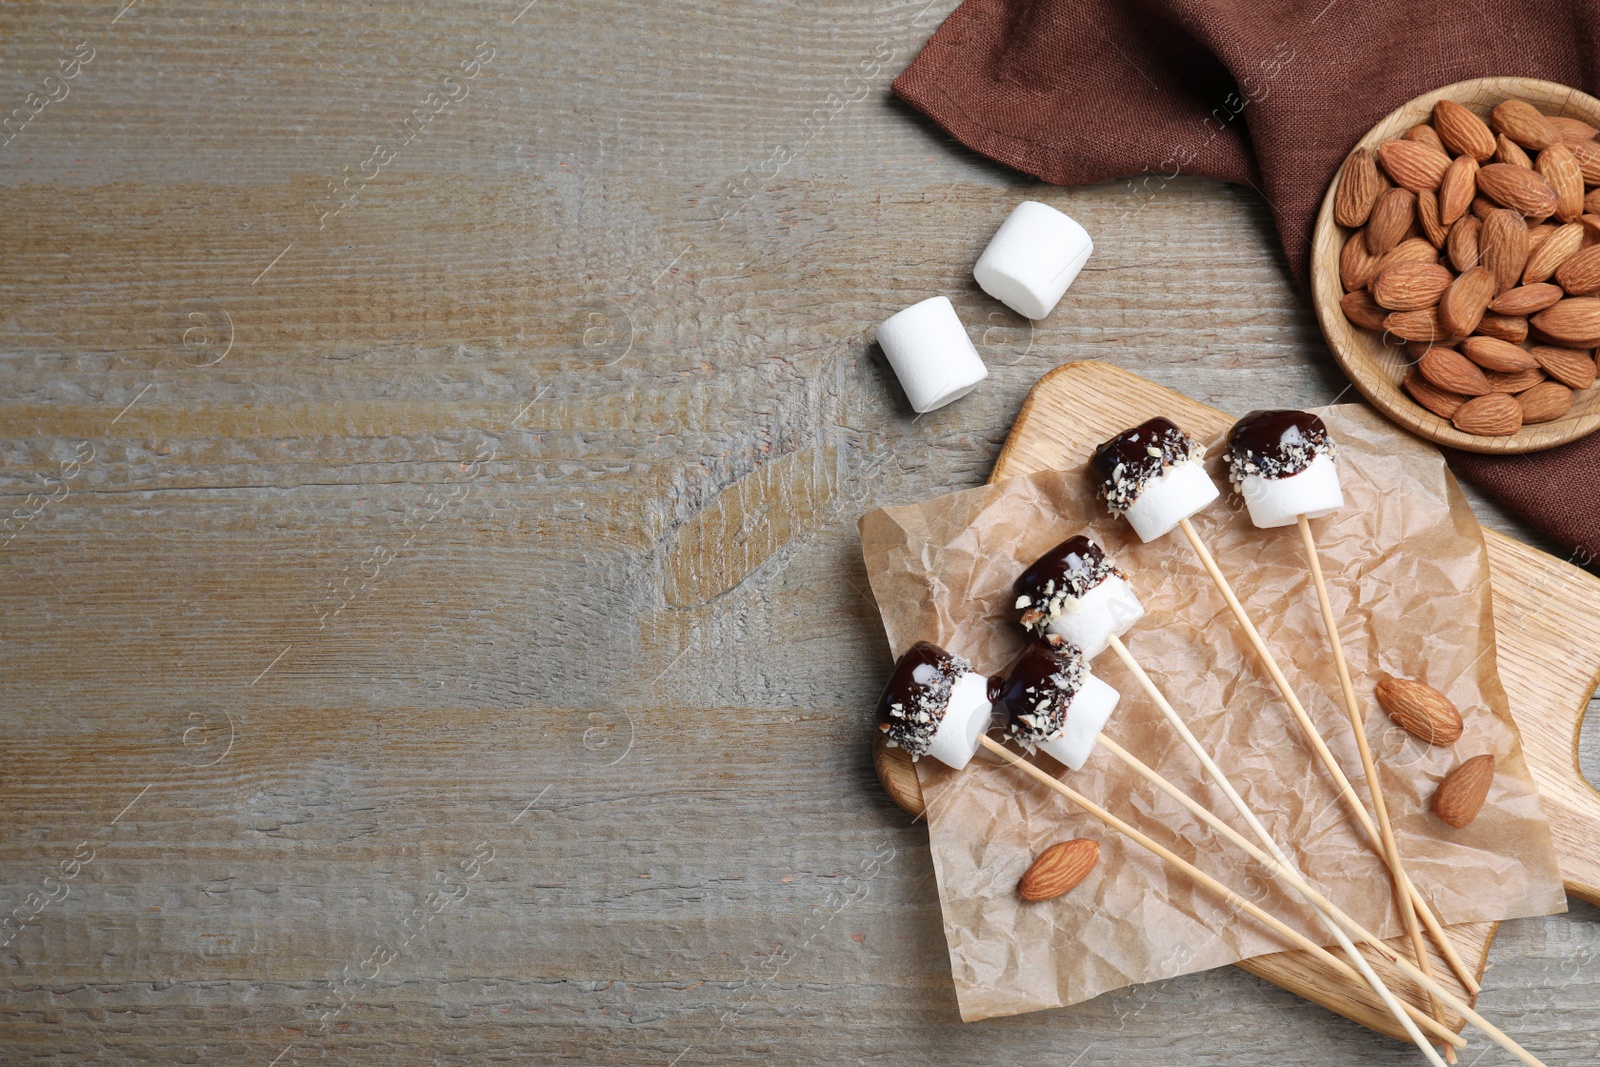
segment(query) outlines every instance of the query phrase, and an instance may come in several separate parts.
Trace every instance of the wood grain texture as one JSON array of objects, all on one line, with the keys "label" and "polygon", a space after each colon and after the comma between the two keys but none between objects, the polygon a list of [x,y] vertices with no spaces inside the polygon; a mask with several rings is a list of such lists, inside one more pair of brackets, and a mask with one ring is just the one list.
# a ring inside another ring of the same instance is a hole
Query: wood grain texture
[{"label": "wood grain texture", "polygon": [[[1600,429],[1600,389],[1577,393],[1571,409],[1559,419],[1525,426],[1512,435],[1493,437],[1464,433],[1448,421],[1415,403],[1399,384],[1412,362],[1403,347],[1385,346],[1381,333],[1356,327],[1344,316],[1339,303],[1344,294],[1339,275],[1339,256],[1349,232],[1336,224],[1332,215],[1336,181],[1325,194],[1312,235],[1312,296],[1329,347],[1361,395],[1398,424],[1433,442],[1467,451],[1486,453],[1522,453],[1554,448]],[[1600,100],[1558,83],[1523,77],[1489,77],[1454,83],[1414,98],[1385,117],[1352,148],[1374,150],[1379,144],[1431,119],[1433,107],[1441,99],[1451,99],[1485,118],[1494,107],[1508,98],[1524,99],[1545,113],[1600,124]]]},{"label": "wood grain texture", "polygon": [[[861,512],[983,482],[1030,385],[1066,359],[1105,358],[1228,410],[1328,402],[1346,388],[1275,249],[1270,209],[1254,192],[1181,177],[1150,197],[1117,182],[1078,191],[1045,188],[972,157],[890,98],[887,87],[954,3],[674,4],[566,3],[170,5],[0,5],[0,115],[19,105],[81,40],[96,56],[0,153],[0,505],[29,513],[0,553],[0,918],[63,887],[0,952],[0,1062],[34,1064],[577,1064],[914,1063],[1151,1064],[1279,1064],[1313,1047],[1327,1062],[1401,1063],[1404,1050],[1234,969],[1123,991],[1078,1008],[964,1027],[958,1021],[924,831],[885,799],[865,755],[871,707],[889,664],[854,532]],[[1482,1009],[1537,1043],[1552,1067],[1593,1061],[1599,911],[1503,928]],[[1030,327],[978,292],[969,267],[1016,200],[1061,206],[1095,234],[1097,253],[1051,319]],[[870,338],[873,324],[917,298],[949,293],[992,371],[981,389],[947,409],[915,419]],[[397,150],[410,116],[484,42],[496,51],[454,102],[362,187],[375,141]],[[360,188],[332,215],[329,181]],[[1531,537],[1481,498],[1484,521]]]}]

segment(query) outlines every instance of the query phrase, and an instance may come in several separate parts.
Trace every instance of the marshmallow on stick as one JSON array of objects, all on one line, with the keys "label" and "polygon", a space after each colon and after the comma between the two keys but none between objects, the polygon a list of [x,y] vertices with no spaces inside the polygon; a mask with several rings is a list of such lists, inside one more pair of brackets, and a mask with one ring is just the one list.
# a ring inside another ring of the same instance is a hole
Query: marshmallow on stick
[{"label": "marshmallow on stick", "polygon": [[886,744],[905,749],[914,761],[926,754],[957,770],[964,768],[978,749],[978,738],[989,728],[991,707],[988,678],[971,670],[971,663],[925,640],[912,646],[899,660],[878,705],[879,729],[887,735]]},{"label": "marshmallow on stick", "polygon": [[[995,707],[1008,715],[1008,736],[1031,752],[1036,745],[1074,771],[1082,768],[1116,702],[1116,691],[1090,676],[1084,652],[1064,638],[1059,622],[1065,618],[1076,633],[1084,634],[1097,653],[1109,645],[1114,648],[1170,724],[1278,864],[1293,864],[1210,755],[1119,639],[1144,612],[1127,578],[1098,544],[1081,534],[1056,546],[1029,567],[1016,582],[1017,605],[1023,625],[1050,642],[1032,642],[996,690]],[[1313,906],[1326,928],[1363,973],[1373,991],[1418,1044],[1431,1055],[1432,1051],[1398,1002],[1329,916]],[[1066,714],[1088,697],[1089,683],[1100,685],[1111,696],[1102,713]],[[1113,743],[1106,746],[1126,763],[1131,758]]]},{"label": "marshmallow on stick", "polygon": [[[1179,527],[1304,732],[1309,744],[1333,779],[1352,814],[1380,856],[1388,858],[1380,833],[1330,750],[1189,518],[1219,495],[1203,465],[1205,448],[1167,419],[1158,417],[1126,431],[1099,445],[1089,464],[1110,513],[1126,517],[1146,543]],[[1463,986],[1475,994],[1480,986],[1401,868],[1392,874],[1406,881],[1407,892]]]},{"label": "marshmallow on stick", "polygon": [[1234,426],[1228,437],[1228,462],[1231,482],[1246,502],[1253,525],[1266,529],[1298,524],[1319,601],[1320,610],[1341,685],[1342,694],[1367,780],[1386,861],[1391,873],[1418,967],[1431,970],[1415,904],[1405,889],[1408,882],[1366,733],[1364,714],[1353,687],[1309,520],[1330,515],[1343,505],[1334,444],[1324,422],[1312,413],[1295,410],[1253,411]]}]

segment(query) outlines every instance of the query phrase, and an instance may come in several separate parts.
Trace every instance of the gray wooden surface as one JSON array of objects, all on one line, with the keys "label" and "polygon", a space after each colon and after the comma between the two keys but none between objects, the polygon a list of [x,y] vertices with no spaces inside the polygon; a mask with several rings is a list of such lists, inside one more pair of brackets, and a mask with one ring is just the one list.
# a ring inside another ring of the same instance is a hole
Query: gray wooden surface
[{"label": "gray wooden surface", "polygon": [[[1343,384],[1289,282],[1265,206],[1252,192],[1182,177],[1157,194],[1045,188],[972,156],[888,96],[888,86],[953,4],[573,3],[175,5],[0,5],[0,105],[24,109],[0,141],[0,503],[25,515],[0,535],[0,905],[27,920],[0,948],[0,1062],[81,1064],[702,1064],[711,1063],[1350,1064],[1411,1062],[1413,1054],[1230,968],[1121,992],[1077,1008],[964,1026],[957,1019],[924,833],[880,796],[867,759],[870,706],[890,664],[857,550],[859,513],[981,483],[1031,382],[1066,359],[1107,359],[1231,411],[1331,401]],[[1593,1063],[1600,1040],[1600,910],[1576,904],[1568,916],[1505,925],[1480,1007],[1555,1065]],[[1064,207],[1096,236],[1096,254],[1060,309],[1034,331],[975,290],[969,265],[1011,205],[1028,196]],[[944,411],[914,419],[868,338],[874,322],[937,292],[954,299],[993,370],[981,390]],[[1462,1063],[1512,1062],[1480,1039]],[[1527,536],[1481,500],[1486,524]]]}]

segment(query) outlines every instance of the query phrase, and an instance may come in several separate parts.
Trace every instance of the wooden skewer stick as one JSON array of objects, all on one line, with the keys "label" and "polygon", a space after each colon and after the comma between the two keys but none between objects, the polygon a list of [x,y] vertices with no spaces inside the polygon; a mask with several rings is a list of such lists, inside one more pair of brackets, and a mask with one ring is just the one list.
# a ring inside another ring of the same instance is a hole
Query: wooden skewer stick
[{"label": "wooden skewer stick", "polygon": [[[1201,562],[1231,610],[1301,727],[1313,749],[1332,777],[1355,818],[1367,835],[1372,845],[1387,862],[1380,833],[1317,728],[1294,693],[1283,673],[1210,553],[1187,518],[1180,525]],[[1481,987],[1426,903],[1421,897],[1403,867],[1391,870],[1392,877],[1403,882],[1416,910],[1464,988],[1474,996]]]},{"label": "wooden skewer stick", "polygon": [[[1445,1061],[1436,1052],[1406,1012],[1406,1008],[1387,987],[1338,924],[1307,898],[1307,902],[1373,991],[1411,1039],[1435,1067],[1446,1067]],[[1098,736],[1098,742],[1120,760],[1132,768],[1143,777],[1160,776],[1101,732]],[[1269,852],[1287,866],[1289,862],[1263,828],[1261,832]],[[1256,828],[1260,824],[1239,799],[1238,804],[1241,815]],[[1224,778],[1217,782],[1228,793],[1235,796]]]},{"label": "wooden skewer stick", "polygon": [[[1450,1008],[1463,1016],[1529,1067],[1547,1067],[1539,1060],[1434,979],[1424,973],[1374,934],[1364,928],[1311,886],[1293,869],[1280,864],[1152,769],[1125,752],[1130,766],[1171,796],[1198,818],[1227,838],[1341,924],[1354,937],[1358,938],[1425,989],[1435,994]],[[1011,761],[1037,772],[1037,777],[1082,806],[1085,802],[1062,783],[1022,760],[985,735],[980,740],[985,747],[1003,754]]]},{"label": "wooden skewer stick", "polygon": [[[1199,885],[1275,932],[1294,948],[1308,952],[1365,990],[1361,975],[1352,966],[1158,843],[1138,830],[985,735],[979,739],[985,747],[1042,784],[1054,790],[1094,817],[1170,864]],[[1462,1047],[1466,1044],[1459,1036],[1441,1025],[1425,1013],[1408,1004],[1402,1004],[1409,1016],[1438,1040]]]},{"label": "wooden skewer stick", "polygon": [[[1402,861],[1366,732],[1364,714],[1356,695],[1321,566],[1315,539],[1307,516],[1299,515],[1298,524],[1318,597],[1323,622],[1333,655],[1344,701],[1360,756],[1390,872],[1403,872]],[[1419,926],[1415,907],[1400,876],[1395,875],[1395,886],[1417,963],[1422,970],[1431,973],[1431,966]],[[1431,1003],[1436,1019],[1442,1013],[1436,997]]]},{"label": "wooden skewer stick", "polygon": [[[1109,640],[1112,647],[1171,726],[1201,764],[1208,776],[1220,789],[1266,850],[1281,864],[1292,867],[1292,862],[1212,757],[1118,637],[1112,635]],[[1392,994],[1336,923],[1313,905],[1320,919],[1386,1006],[1410,1036],[1433,1062],[1438,1059]],[[1113,754],[1127,762],[1131,757],[1102,733],[1099,739]],[[1434,1017],[1443,1021],[1438,1004],[1433,1001]]]}]

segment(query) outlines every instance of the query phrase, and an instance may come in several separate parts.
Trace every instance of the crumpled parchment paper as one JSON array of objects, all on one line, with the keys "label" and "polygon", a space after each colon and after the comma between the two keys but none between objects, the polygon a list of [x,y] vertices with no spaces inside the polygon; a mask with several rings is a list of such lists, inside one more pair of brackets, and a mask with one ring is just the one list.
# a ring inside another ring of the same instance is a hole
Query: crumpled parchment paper
[{"label": "crumpled parchment paper", "polygon": [[[1478,525],[1438,452],[1357,405],[1322,413],[1338,443],[1345,508],[1312,524],[1401,852],[1413,880],[1447,924],[1556,913],[1566,905],[1550,835],[1497,672],[1487,556]],[[1095,537],[1130,577],[1148,612],[1124,640],[1304,873],[1340,907],[1383,938],[1405,932],[1385,871],[1180,531],[1143,546],[1125,522],[1108,517],[1083,468],[1034,474],[864,516],[860,526],[866,565],[894,656],[924,638],[968,658],[985,674],[1003,670],[1024,644],[1011,593],[1013,579],[1042,552],[1077,532]],[[1276,936],[1053,793],[983,752],[961,773],[926,758],[918,763],[955,985],[967,1021],[1083,1002],[1112,989],[1206,969],[1286,948]],[[1366,787],[1297,528],[1256,530],[1237,495],[1228,494],[1193,520],[1363,800]],[[1329,937],[1298,899],[1164,795],[1139,781],[1102,748],[1076,774],[1039,755],[1047,769],[1321,944]],[[1093,671],[1123,694],[1106,733],[1250,836],[1111,650],[1094,660]],[[1396,728],[1371,695],[1387,675],[1419,679],[1445,692],[1464,713],[1465,735],[1450,749],[1425,745]],[[1101,863],[1072,893],[1047,903],[1023,903],[1014,888],[1035,855],[1053,842],[1078,836],[1101,841]],[[1482,813],[1465,830],[1450,829],[1427,809],[1439,780],[1466,758],[1488,752],[1497,757],[1497,775]],[[1219,486],[1227,487],[1220,440],[1211,440],[1209,467]]]}]

